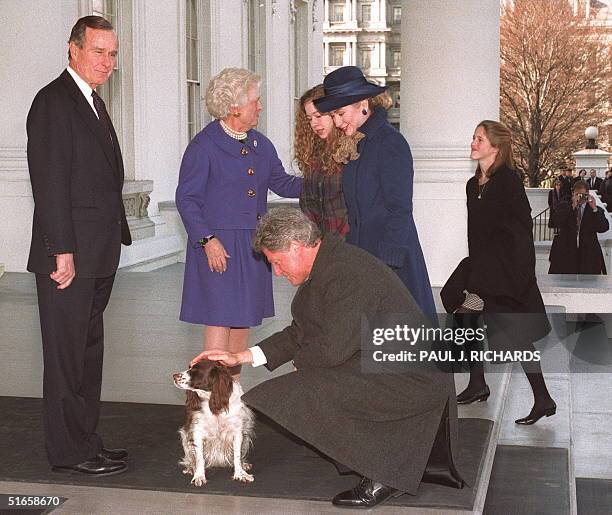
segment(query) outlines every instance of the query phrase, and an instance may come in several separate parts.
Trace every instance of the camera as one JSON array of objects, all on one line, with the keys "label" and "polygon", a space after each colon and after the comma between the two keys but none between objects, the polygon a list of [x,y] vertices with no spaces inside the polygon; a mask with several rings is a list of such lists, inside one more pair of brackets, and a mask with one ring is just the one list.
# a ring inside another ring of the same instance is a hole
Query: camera
[{"label": "camera", "polygon": [[587,193],[579,193],[578,198],[579,202],[582,203],[586,202],[589,198],[589,194]]}]

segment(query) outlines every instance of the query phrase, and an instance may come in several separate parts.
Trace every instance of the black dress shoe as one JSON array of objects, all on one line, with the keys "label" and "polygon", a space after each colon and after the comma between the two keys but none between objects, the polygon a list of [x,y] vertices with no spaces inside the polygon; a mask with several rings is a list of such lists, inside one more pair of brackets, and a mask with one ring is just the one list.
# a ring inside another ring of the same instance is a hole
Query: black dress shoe
[{"label": "black dress shoe", "polygon": [[537,422],[540,418],[552,416],[556,413],[556,404],[553,400],[552,405],[541,408],[536,409],[536,407],[534,406],[527,417],[522,418],[515,420],[515,423],[521,425],[531,425]]},{"label": "black dress shoe", "polygon": [[392,498],[400,496],[404,493],[397,490],[373,481],[369,478],[363,477],[357,486],[350,490],[339,493],[332,500],[333,505],[342,507],[359,508],[370,508],[379,505]]},{"label": "black dress shoe", "polygon": [[119,474],[127,470],[127,464],[122,461],[115,461],[107,459],[99,455],[96,457],[78,464],[69,466],[53,466],[51,471],[72,474],[80,474],[97,477]]},{"label": "black dress shoe", "polygon": [[110,460],[123,460],[127,459],[128,455],[127,450],[123,449],[110,449],[102,448],[98,455]]},{"label": "black dress shoe", "polygon": [[457,404],[470,404],[476,402],[482,402],[487,400],[490,395],[490,390],[487,384],[484,388],[475,392],[470,392],[466,389],[457,396]]}]

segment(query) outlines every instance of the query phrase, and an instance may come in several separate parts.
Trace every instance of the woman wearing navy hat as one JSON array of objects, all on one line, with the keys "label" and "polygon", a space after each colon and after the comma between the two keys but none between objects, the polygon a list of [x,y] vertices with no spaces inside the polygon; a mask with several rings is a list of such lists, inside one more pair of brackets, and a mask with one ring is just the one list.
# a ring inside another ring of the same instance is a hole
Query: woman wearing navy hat
[{"label": "woman wearing navy hat", "polygon": [[384,92],[386,88],[368,82],[359,68],[352,65],[336,69],[325,77],[324,84],[325,96],[313,101],[319,112],[331,114],[337,127],[350,137],[359,132],[365,136],[357,143],[359,158],[346,164],[343,174],[343,189],[349,217],[349,230],[346,241],[366,250],[394,269],[423,311],[432,321],[436,321],[436,311],[427,270],[412,213],[413,163],[410,147],[404,138],[387,120],[386,110],[382,107],[376,107],[373,98]]}]

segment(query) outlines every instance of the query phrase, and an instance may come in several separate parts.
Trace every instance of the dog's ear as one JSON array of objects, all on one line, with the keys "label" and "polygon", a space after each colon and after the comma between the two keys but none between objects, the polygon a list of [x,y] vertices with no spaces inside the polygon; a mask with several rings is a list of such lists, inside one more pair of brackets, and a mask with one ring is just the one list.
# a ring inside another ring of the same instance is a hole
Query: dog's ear
[{"label": "dog's ear", "polygon": [[233,390],[233,379],[228,369],[220,366],[216,366],[210,371],[209,378],[209,384],[211,384],[211,396],[209,402],[210,409],[213,415],[216,415],[223,411],[228,411],[229,407],[229,399]]},{"label": "dog's ear", "polygon": [[191,390],[186,390],[186,407],[191,410],[196,411],[201,408],[201,400],[197,393]]}]

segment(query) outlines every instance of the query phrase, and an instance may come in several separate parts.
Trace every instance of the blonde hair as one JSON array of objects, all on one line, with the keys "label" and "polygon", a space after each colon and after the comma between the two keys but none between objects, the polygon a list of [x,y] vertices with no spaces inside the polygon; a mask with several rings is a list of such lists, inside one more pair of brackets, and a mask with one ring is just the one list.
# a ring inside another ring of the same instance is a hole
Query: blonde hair
[{"label": "blonde hair", "polygon": [[391,96],[387,91],[383,91],[383,92],[374,97],[368,99],[369,110],[373,111],[377,107],[381,107],[388,111],[393,105],[393,100]]},{"label": "blonde hair", "polygon": [[[510,129],[505,125],[500,122],[489,120],[483,120],[475,128],[482,127],[491,145],[498,150],[498,152],[493,163],[487,171],[485,175],[490,176],[494,174],[496,170],[502,166],[506,166],[511,169],[514,169],[514,162],[512,152],[512,135]],[[483,174],[479,164],[476,170],[476,176],[479,177]]]},{"label": "blonde hair", "polygon": [[253,87],[259,92],[262,77],[248,70],[240,68],[225,68],[219,74],[212,78],[207,88],[205,98],[207,109],[211,116],[218,119],[225,119],[230,113],[231,106],[241,106],[247,103],[248,95],[248,88]]}]

